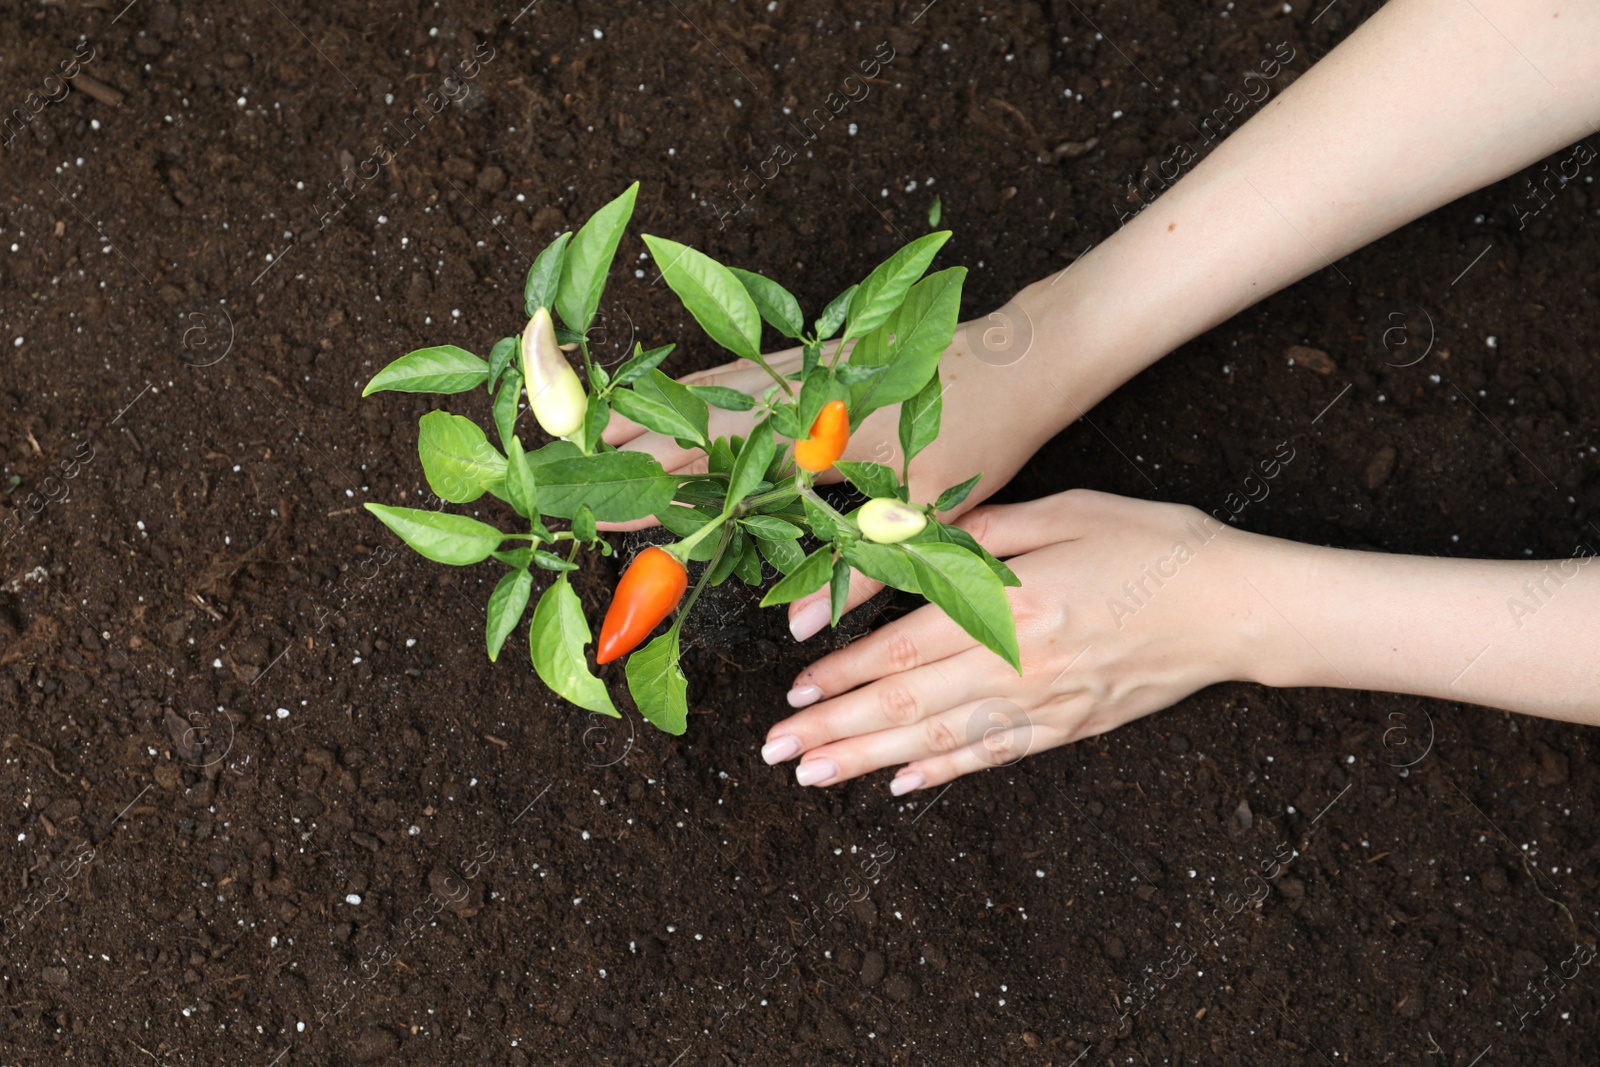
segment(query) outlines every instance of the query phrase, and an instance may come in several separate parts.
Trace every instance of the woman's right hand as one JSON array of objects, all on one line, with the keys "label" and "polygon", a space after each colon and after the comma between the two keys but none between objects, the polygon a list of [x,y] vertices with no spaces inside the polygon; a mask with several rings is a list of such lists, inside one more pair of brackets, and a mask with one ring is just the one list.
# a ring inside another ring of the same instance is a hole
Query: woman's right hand
[{"label": "woman's right hand", "polygon": [[[911,464],[909,484],[913,503],[930,503],[947,488],[980,473],[984,477],[961,505],[941,516],[949,521],[980,503],[1009,481],[1040,446],[1062,428],[1061,410],[1065,404],[1028,365],[1026,343],[1010,329],[1019,312],[1009,306],[989,317],[960,324],[939,368],[944,388],[941,433]],[[614,412],[602,438],[614,447],[653,454],[670,473],[699,473],[707,468],[702,450],[681,448],[672,438],[646,430]],[[903,457],[898,442],[899,404],[874,411],[852,435],[844,459],[882,463],[899,471]],[[730,387],[760,397],[774,384],[770,376],[750,360],[740,360],[683,377],[684,383]],[[810,597],[790,605],[791,628],[797,640],[807,639],[827,621],[826,600]],[[711,409],[711,437],[749,433],[756,413]],[[847,608],[854,608],[880,590],[883,585],[853,571]],[[784,376],[799,370],[803,353],[798,347],[768,356],[768,363]],[[653,525],[651,519],[606,527],[612,529],[636,529]],[[818,481],[837,482],[841,475],[832,470]],[[824,604],[820,614],[811,604]]]}]

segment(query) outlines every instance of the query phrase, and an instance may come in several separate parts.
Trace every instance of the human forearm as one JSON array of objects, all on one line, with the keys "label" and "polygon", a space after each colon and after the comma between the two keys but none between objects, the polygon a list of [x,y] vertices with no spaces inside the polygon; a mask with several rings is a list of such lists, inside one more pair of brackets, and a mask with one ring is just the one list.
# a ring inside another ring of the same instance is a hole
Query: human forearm
[{"label": "human forearm", "polygon": [[1594,130],[1600,114],[1600,5],[1544,6],[1511,0],[1393,0],[1106,242],[1091,250],[1062,275],[1040,281],[1019,294],[1012,309],[1029,322],[1035,339],[1029,367],[1055,381],[1056,416],[1063,425],[1162,355],[1272,293],[1444,203],[1514,172]]},{"label": "human forearm", "polygon": [[1407,693],[1448,699],[1600,725],[1600,571],[1587,553],[1562,561],[1459,560],[1350,551],[1273,543],[1283,549],[1261,557],[1262,566],[1245,575],[1260,605],[1250,625],[1255,679],[1274,686],[1324,686]]}]

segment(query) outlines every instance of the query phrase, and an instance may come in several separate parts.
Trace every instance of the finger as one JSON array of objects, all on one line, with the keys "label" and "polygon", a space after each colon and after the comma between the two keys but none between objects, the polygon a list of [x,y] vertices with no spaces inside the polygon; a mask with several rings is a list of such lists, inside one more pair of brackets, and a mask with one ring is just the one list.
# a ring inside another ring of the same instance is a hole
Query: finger
[{"label": "finger", "polygon": [[899,619],[888,622],[864,637],[826,656],[801,672],[788,696],[791,706],[803,707],[826,697],[839,695],[860,685],[945,659],[975,646],[975,642],[940,609],[932,605],[926,605]]},{"label": "finger", "polygon": [[[827,746],[840,748],[832,742],[848,741],[852,746],[866,736],[915,725],[946,710],[989,693],[1005,681],[1000,672],[1011,673],[994,657],[976,656],[977,649],[969,649],[952,657],[886,677],[808,708],[774,725],[768,732],[769,742],[763,749],[763,756],[773,754],[772,763]],[[890,757],[887,762],[903,762],[918,757],[914,754]]]},{"label": "finger", "polygon": [[[831,620],[831,593],[826,589],[819,592],[792,602],[789,609],[790,631],[797,642],[803,642],[822,630]],[[844,611],[847,613],[868,600],[883,588],[883,584],[860,573],[852,568],[849,577],[849,588]]]},{"label": "finger", "polygon": [[[824,786],[838,783],[896,763],[939,760],[971,749],[966,759],[988,759],[991,766],[1015,761],[1025,753],[1033,731],[1025,716],[1010,702],[991,698],[966,702],[931,715],[913,724],[866,734],[808,751],[796,768],[796,780],[802,786]],[[998,703],[1017,711],[1014,716],[990,716],[985,709]],[[994,718],[1016,725],[994,725]]]},{"label": "finger", "polygon": [[1084,499],[1088,494],[1083,491],[1069,491],[1023,503],[1006,505],[980,505],[963,515],[953,524],[965,530],[995,557],[1008,557],[1035,551],[1048,545],[1082,536],[1084,513],[1092,504]]},{"label": "finger", "polygon": [[618,447],[646,433],[645,428],[613,410],[610,414],[608,422],[600,437],[605,443]]},{"label": "finger", "polygon": [[681,447],[673,438],[654,432],[646,432],[625,443],[621,448],[625,451],[645,453],[654,457],[666,471],[671,471],[686,466],[697,456],[702,455],[701,450]]},{"label": "finger", "polygon": [[1012,765],[1027,755],[1061,746],[1067,739],[1065,731],[1058,728],[1030,722],[1009,728],[989,729],[974,740],[945,754],[928,756],[909,763],[898,772],[890,784],[890,793],[899,796],[918,790],[938,788],[968,773]]}]

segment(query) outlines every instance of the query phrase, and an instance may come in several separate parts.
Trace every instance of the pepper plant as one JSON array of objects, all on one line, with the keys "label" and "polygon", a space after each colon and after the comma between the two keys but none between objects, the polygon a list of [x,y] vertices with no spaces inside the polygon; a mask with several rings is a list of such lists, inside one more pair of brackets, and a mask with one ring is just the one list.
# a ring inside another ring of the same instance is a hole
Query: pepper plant
[{"label": "pepper plant", "polygon": [[[575,232],[559,235],[532,263],[524,288],[525,330],[494,343],[486,360],[451,344],[412,351],[376,373],[362,395],[385,391],[457,394],[487,388],[500,447],[471,419],[436,409],[420,419],[419,454],[430,488],[441,500],[464,505],[489,494],[507,503],[525,528],[509,532],[467,515],[370,503],[366,507],[414,550],[434,562],[465,567],[492,558],[508,568],[487,602],[487,655],[495,660],[532,600],[536,571],[550,573],[528,627],[531,659],[538,676],[561,697],[594,713],[620,715],[608,687],[588,664],[591,627],[569,577],[583,558],[613,553],[596,524],[654,517],[677,540],[642,550],[625,569],[603,620],[596,663],[626,657],[626,684],[641,715],[668,734],[685,731],[687,680],[679,665],[682,627],[703,588],[735,577],[754,587],[777,575],[760,604],[777,606],[828,588],[835,626],[843,610],[851,568],[938,605],[977,640],[1020,670],[1015,625],[1004,589],[1019,579],[964,531],[936,517],[964,501],[981,475],[948,488],[933,501],[912,502],[907,486],[909,464],[939,433],[943,397],[937,366],[956,329],[964,267],[926,273],[949,231],[914,239],[829,303],[807,329],[797,299],[780,284],[662,237],[642,237],[666,282],[713,343],[766,369],[773,383],[758,397],[721,386],[682,384],[660,369],[675,347],[642,348],[610,371],[593,361],[586,340],[637,195],[637,182]],[[708,454],[706,473],[676,476],[645,453],[613,449],[600,438],[612,412]],[[899,404],[900,466],[841,459],[850,435],[873,410]],[[762,323],[804,346],[801,370],[781,375],[761,356]],[[834,468],[868,499],[859,508],[842,512],[815,490],[816,477]],[[710,436],[709,407],[753,413],[748,436]],[[553,440],[529,451],[516,432],[524,393],[535,422]],[[664,633],[642,642],[676,610]],[[700,568],[689,592],[689,565]]]}]

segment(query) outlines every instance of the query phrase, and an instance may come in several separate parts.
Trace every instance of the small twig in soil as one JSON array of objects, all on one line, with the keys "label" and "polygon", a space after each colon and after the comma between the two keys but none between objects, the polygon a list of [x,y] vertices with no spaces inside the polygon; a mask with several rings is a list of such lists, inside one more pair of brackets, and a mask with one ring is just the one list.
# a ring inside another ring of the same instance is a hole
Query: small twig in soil
[{"label": "small twig in soil", "polygon": [[44,754],[50,770],[65,781],[71,782],[71,776],[58,769],[53,753],[49,749],[37,743],[23,737],[19,734],[14,733],[9,736],[0,749],[11,747],[12,741],[17,741]]}]

